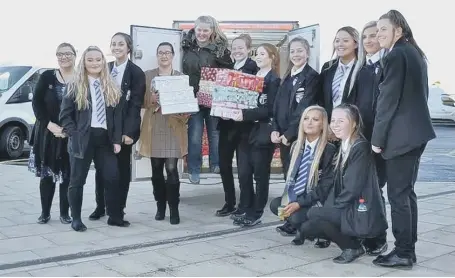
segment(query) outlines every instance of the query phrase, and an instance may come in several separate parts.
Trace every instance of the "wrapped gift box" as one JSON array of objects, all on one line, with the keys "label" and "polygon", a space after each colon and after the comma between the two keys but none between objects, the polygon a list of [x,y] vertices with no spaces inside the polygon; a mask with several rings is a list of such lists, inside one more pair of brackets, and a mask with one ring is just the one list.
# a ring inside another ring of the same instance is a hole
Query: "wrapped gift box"
[{"label": "wrapped gift box", "polygon": [[218,71],[216,74],[216,84],[222,86],[239,88],[257,92],[262,93],[264,85],[264,77],[258,77],[254,75],[248,74],[233,70],[225,70],[223,71]]},{"label": "wrapped gift box", "polygon": [[235,119],[240,114],[242,109],[250,109],[258,107],[257,100],[260,94],[254,91],[238,88],[231,87],[227,87],[216,85],[214,88],[212,102],[211,115],[214,116],[232,119]]},{"label": "wrapped gift box", "polygon": [[179,76],[159,76],[155,77],[152,81],[152,85],[155,90],[159,92],[159,101],[161,109],[161,113],[164,115],[186,113],[191,113],[198,112],[199,108],[197,100],[194,96],[193,87],[189,86],[189,79],[187,75],[181,75]]},{"label": "wrapped gift box", "polygon": [[216,85],[216,81],[217,73],[227,71],[227,69],[213,68],[206,67],[202,67],[201,70],[201,77],[199,85],[199,91],[197,94],[198,101],[199,105],[207,107],[211,107],[212,105],[212,94],[214,90],[214,86]]}]

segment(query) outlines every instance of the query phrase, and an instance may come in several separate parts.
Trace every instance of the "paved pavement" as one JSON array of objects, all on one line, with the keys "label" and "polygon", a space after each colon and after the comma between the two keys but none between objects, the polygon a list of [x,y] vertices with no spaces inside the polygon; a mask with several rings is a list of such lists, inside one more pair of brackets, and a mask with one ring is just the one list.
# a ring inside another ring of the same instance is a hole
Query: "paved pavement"
[{"label": "paved pavement", "polygon": [[[94,174],[90,173],[84,194],[83,216],[88,229],[85,233],[74,233],[69,226],[58,222],[58,191],[56,195],[52,211],[53,219],[46,225],[34,224],[40,212],[38,181],[25,167],[0,164],[0,276],[455,276],[455,246],[455,182],[419,182],[416,187],[419,198],[419,240],[417,244],[418,263],[411,272],[376,267],[371,262],[373,258],[365,257],[349,265],[336,265],[330,260],[341,252],[333,245],[326,249],[315,249],[309,241],[300,247],[290,245],[291,238],[285,238],[275,232],[274,227],[278,224],[277,217],[266,211],[262,225],[252,229],[236,228],[229,219],[215,217],[214,213],[223,203],[222,187],[218,178],[204,179],[200,185],[181,184],[181,214],[182,224],[172,227],[168,220],[158,222],[154,220],[155,206],[150,182],[132,183],[126,214],[133,226],[127,228],[108,227],[105,219],[90,222],[87,218],[94,208]],[[271,186],[270,198],[280,195],[284,185],[278,177]],[[389,245],[393,246],[393,236],[389,228]]]}]

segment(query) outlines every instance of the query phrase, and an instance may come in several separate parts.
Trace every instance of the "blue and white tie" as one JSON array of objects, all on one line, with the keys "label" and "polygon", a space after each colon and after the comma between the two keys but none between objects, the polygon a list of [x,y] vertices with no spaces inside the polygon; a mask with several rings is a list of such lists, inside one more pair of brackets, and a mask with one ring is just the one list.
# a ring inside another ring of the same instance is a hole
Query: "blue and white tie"
[{"label": "blue and white tie", "polygon": [[100,82],[97,80],[96,79],[94,83],[95,93],[96,113],[98,122],[102,125],[104,124],[106,120],[105,103],[103,95],[101,89]]},{"label": "blue and white tie", "polygon": [[119,73],[119,72],[116,67],[114,67],[111,73],[111,76],[114,78],[116,78]]},{"label": "blue and white tie", "polygon": [[337,70],[336,74],[332,83],[332,98],[333,102],[336,102],[341,96],[341,89],[340,91],[341,82],[344,76],[346,69],[347,68],[343,65],[340,65],[339,68],[341,70]]},{"label": "blue and white tie", "polygon": [[288,192],[292,194],[288,194],[297,196],[305,192],[308,180],[309,172],[309,171],[311,167],[311,146],[308,145],[305,150],[301,160],[300,165],[298,170],[296,182],[291,190],[293,190],[293,192]]}]

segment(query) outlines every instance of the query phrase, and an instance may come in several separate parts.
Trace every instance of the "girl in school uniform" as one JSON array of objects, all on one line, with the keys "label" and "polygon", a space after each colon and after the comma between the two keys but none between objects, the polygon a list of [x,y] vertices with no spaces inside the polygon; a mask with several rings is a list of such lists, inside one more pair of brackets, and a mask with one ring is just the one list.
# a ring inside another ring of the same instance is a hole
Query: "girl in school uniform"
[{"label": "girl in school uniform", "polygon": [[[280,215],[279,208],[282,208],[282,216],[286,219],[293,230],[297,230],[303,222],[307,220],[307,212],[313,206],[319,206],[323,204],[333,184],[333,158],[336,151],[335,146],[328,142],[328,136],[329,132],[327,114],[324,108],[317,106],[309,106],[303,113],[300,122],[298,133],[298,139],[292,144],[290,156],[291,157],[289,171],[286,182],[286,186],[282,196],[272,200],[270,204],[271,211],[276,215]],[[303,242],[298,235],[291,243],[300,246]],[[287,229],[283,228],[277,231],[287,234]]]},{"label": "girl in school uniform", "polygon": [[[230,215],[234,217],[245,213],[244,207],[248,207],[249,200],[245,200],[242,188],[240,188],[240,200],[237,208],[235,207],[236,203],[234,180],[232,165],[234,152],[236,153],[237,169],[247,167],[248,161],[239,160],[239,152],[248,152],[248,136],[253,124],[246,122],[236,122],[230,119],[219,118],[218,123],[218,128],[220,132],[219,147],[219,156],[220,174],[225,194],[225,203],[221,209],[216,212],[216,215],[221,217]],[[251,50],[252,43],[250,35],[243,34],[232,40],[232,56],[235,62],[234,69],[241,72],[254,75],[258,72],[257,63],[248,57]]]},{"label": "girl in school uniform", "polygon": [[35,116],[37,120],[35,124],[33,138],[30,143],[33,147],[30,154],[29,168],[36,176],[40,177],[40,194],[42,211],[38,221],[39,224],[45,224],[49,221],[51,217],[50,213],[57,182],[59,182],[59,191],[60,221],[64,224],[72,223],[69,215],[68,190],[70,174],[70,168],[69,155],[67,149],[67,145],[68,139],[62,135],[62,128],[59,121],[60,108],[65,88],[74,76],[74,67],[76,55],[76,51],[72,45],[68,43],[63,43],[58,46],[56,54],[58,61],[60,67],[56,70],[48,70],[42,73],[39,80],[33,96],[32,104]]},{"label": "girl in school uniform", "polygon": [[[120,203],[124,211],[125,210],[131,177],[131,157],[133,144],[137,142],[139,138],[141,121],[141,108],[143,103],[145,88],[145,75],[141,68],[129,60],[128,56],[131,52],[133,48],[133,42],[131,37],[127,34],[119,32],[113,35],[111,42],[111,51],[116,60],[108,64],[111,75],[115,83],[121,91],[125,104],[123,110],[123,119],[122,146],[121,150],[118,154],[118,163],[120,195]],[[96,173],[96,201],[97,205],[95,210],[89,217],[90,220],[96,220],[105,215],[104,186],[98,170]]]},{"label": "girl in school uniform", "polygon": [[[358,61],[354,70],[356,76],[351,76],[355,81],[354,86],[346,102],[356,105],[359,109],[364,125],[363,134],[367,140],[371,142],[373,128],[376,111],[376,105],[379,94],[379,86],[382,67],[382,62],[381,60],[384,55],[384,50],[380,46],[376,36],[378,31],[376,20],[366,24],[362,32],[359,45],[358,56]],[[387,250],[387,234],[385,230],[378,238],[365,240],[363,243],[368,255],[379,255]],[[374,154],[379,185],[382,194],[382,189],[385,185],[386,181],[385,172],[385,161],[380,154]]]},{"label": "girl in school uniform", "polygon": [[342,142],[335,160],[334,184],[329,193],[323,207],[313,207],[307,212],[308,220],[303,223],[300,229],[300,235],[301,239],[321,236],[336,243],[342,251],[341,255],[332,260],[336,263],[345,264],[353,261],[363,255],[365,251],[361,244],[362,238],[373,238],[387,229],[387,223],[377,179],[371,145],[361,134],[362,122],[360,114],[356,106],[349,104],[342,104],[333,110],[330,126],[335,136]]},{"label": "girl in school uniform", "polygon": [[62,133],[69,137],[68,148],[71,161],[71,168],[70,183],[68,191],[69,202],[73,219],[71,226],[76,231],[83,231],[87,229],[81,219],[81,211],[83,195],[83,190],[92,160],[99,171],[105,185],[107,207],[109,216],[108,225],[124,227],[129,226],[129,222],[123,220],[122,208],[119,198],[117,154],[121,151],[123,117],[121,92],[108,72],[106,60],[101,50],[95,46],[90,46],[82,55],[74,80],[66,89],[66,94],[63,99],[59,118],[62,126]]},{"label": "girl in school uniform", "polygon": [[[239,168],[239,179],[240,187],[244,189],[244,198],[252,200],[249,207],[246,209],[246,213],[234,218],[234,225],[239,225],[247,227],[256,225],[260,223],[263,212],[268,200],[269,185],[271,164],[275,147],[270,140],[271,126],[271,119],[273,115],[273,106],[280,83],[279,72],[279,55],[275,46],[267,43],[260,45],[257,49],[256,62],[260,70],[255,74],[264,78],[264,87],[263,91],[258,98],[258,108],[250,109],[243,109],[236,121],[239,121],[252,123],[252,128],[249,135],[249,152],[239,152],[238,160],[250,162],[244,167]],[[255,189],[253,185],[253,177],[256,184]]]},{"label": "girl in school uniform", "polygon": [[333,54],[336,54],[336,58],[324,64],[321,70],[318,100],[319,104],[325,108],[328,114],[330,121],[333,108],[346,101],[349,92],[353,85],[354,81],[351,77],[357,58],[357,53],[359,38],[358,30],[350,26],[346,26],[339,29],[336,34],[333,44]]},{"label": "girl in school uniform", "polygon": [[280,150],[281,162],[283,166],[283,171],[285,179],[288,171],[289,161],[290,146],[297,138],[300,119],[303,112],[307,107],[317,103],[317,97],[318,73],[307,63],[310,56],[310,46],[307,40],[301,37],[295,37],[290,42],[288,46],[289,58],[290,62],[279,90],[273,110],[273,114],[271,140],[274,144],[279,144]]},{"label": "girl in school uniform", "polygon": [[[178,169],[178,159],[187,156],[188,150],[187,123],[188,119],[187,115],[177,114],[163,115],[159,106],[159,94],[152,85],[153,79],[158,76],[174,76],[181,75],[180,71],[173,70],[172,63],[175,54],[173,45],[168,42],[163,42],[158,45],[156,52],[158,64],[158,68],[146,71],[146,92],[144,102],[145,111],[141,130],[141,138],[139,150],[140,155],[150,158],[152,171],[152,180],[154,198],[157,203],[157,211],[155,216],[155,220],[164,220],[167,205],[169,206],[170,214],[169,222],[173,225],[180,224],[180,216],[178,208],[180,200],[180,183]],[[163,173],[166,169],[166,180]]]}]

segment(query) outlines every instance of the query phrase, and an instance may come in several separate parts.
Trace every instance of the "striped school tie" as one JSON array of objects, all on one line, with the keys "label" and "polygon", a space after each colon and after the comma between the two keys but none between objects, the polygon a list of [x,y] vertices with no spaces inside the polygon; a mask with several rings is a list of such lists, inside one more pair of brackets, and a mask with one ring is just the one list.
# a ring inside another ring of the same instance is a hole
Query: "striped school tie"
[{"label": "striped school tie", "polygon": [[119,73],[119,70],[118,72],[117,68],[114,67],[111,73],[111,76],[114,78],[116,78]]},{"label": "striped school tie", "polygon": [[337,70],[337,71],[332,84],[332,96],[333,102],[336,102],[341,96],[341,89],[340,91],[341,82],[344,76],[346,69],[346,67],[345,66],[340,64],[340,70]]},{"label": "striped school tie", "polygon": [[298,172],[296,182],[294,186],[294,192],[297,196],[305,192],[307,184],[309,171],[311,166],[311,146],[308,145],[306,148],[301,161]]},{"label": "striped school tie", "polygon": [[93,83],[95,90],[95,96],[96,102],[95,100],[96,106],[96,113],[98,122],[102,125],[105,123],[106,119],[105,103],[104,100],[101,89],[100,82],[97,80],[95,80],[94,85]]}]

